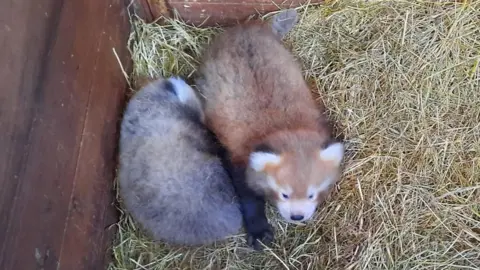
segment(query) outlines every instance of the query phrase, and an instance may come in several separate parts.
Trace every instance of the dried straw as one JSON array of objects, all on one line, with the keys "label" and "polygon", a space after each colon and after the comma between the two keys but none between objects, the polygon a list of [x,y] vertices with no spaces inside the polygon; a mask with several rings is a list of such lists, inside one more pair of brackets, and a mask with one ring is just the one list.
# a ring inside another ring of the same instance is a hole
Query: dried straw
[{"label": "dried straw", "polygon": [[[123,215],[118,225],[119,233],[113,249],[115,259],[109,269],[401,269],[480,269],[480,0],[454,4],[449,1],[331,1],[319,7],[301,7],[302,20],[285,41],[303,64],[305,76],[338,123],[347,143],[348,153],[344,176],[329,201],[322,206],[313,222],[303,225],[289,225],[280,220],[273,209],[268,211],[276,231],[276,242],[273,248],[262,253],[254,252],[246,248],[243,234],[233,237],[228,243],[193,249],[169,247],[163,244],[155,244],[143,235],[128,215]],[[134,65],[132,80],[145,76],[180,74],[187,77],[191,76],[202,48],[220,28],[201,29],[188,26],[177,20],[171,20],[165,25],[146,24],[135,19],[131,42]]]}]

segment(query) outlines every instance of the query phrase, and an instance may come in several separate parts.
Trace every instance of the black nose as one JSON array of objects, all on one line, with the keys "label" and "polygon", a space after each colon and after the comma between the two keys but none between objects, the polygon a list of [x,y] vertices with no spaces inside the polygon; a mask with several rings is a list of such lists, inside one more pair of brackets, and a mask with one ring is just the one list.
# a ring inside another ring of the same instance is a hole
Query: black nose
[{"label": "black nose", "polygon": [[299,221],[304,219],[304,216],[302,215],[292,215],[290,218],[295,221]]}]

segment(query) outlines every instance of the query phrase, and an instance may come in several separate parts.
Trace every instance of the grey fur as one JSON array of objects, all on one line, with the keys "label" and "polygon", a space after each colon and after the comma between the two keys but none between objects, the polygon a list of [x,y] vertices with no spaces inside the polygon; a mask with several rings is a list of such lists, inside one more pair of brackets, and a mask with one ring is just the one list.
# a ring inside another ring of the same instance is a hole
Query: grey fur
[{"label": "grey fur", "polygon": [[[120,194],[127,209],[137,222],[156,240],[179,245],[201,245],[220,240],[239,231],[242,226],[242,217],[231,181],[215,152],[216,145],[208,131],[203,124],[203,113],[200,102],[191,88],[181,79],[171,78],[167,80],[160,79],[146,86],[134,95],[127,106],[121,126],[119,162],[119,180]],[[174,92],[166,90],[166,81],[172,82]]]}]

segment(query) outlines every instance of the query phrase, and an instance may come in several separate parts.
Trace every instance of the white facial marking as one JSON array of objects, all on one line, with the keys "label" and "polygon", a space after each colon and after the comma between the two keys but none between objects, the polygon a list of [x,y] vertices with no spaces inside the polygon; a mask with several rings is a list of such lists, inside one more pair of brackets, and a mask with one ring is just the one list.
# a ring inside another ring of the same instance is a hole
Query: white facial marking
[{"label": "white facial marking", "polygon": [[333,179],[329,177],[325,179],[317,188],[317,192],[320,192],[327,191],[332,184],[334,183],[334,179]]},{"label": "white facial marking", "polygon": [[280,188],[277,184],[275,180],[272,176],[268,175],[267,176],[267,182],[270,188],[272,188],[274,190],[279,190]]},{"label": "white facial marking", "polygon": [[[315,200],[317,196],[318,192],[318,188],[317,188],[313,186],[309,186],[307,190],[307,198],[310,200]],[[314,196],[312,197],[309,196]]]},{"label": "white facial marking", "polygon": [[341,143],[334,143],[330,145],[327,148],[320,150],[319,156],[321,160],[334,162],[335,166],[339,166],[343,158],[344,154],[344,145]]},{"label": "white facial marking", "polygon": [[281,156],[272,153],[260,152],[254,152],[250,154],[250,160],[249,164],[251,168],[258,172],[264,170],[266,165],[270,163],[270,164],[277,165],[281,162]]},{"label": "white facial marking", "polygon": [[268,187],[276,192],[278,192],[278,196],[281,200],[285,200],[289,198],[284,198],[283,194],[287,195],[287,197],[289,197],[293,191],[291,187],[289,186],[279,186],[275,180],[275,178],[269,175],[267,175],[267,183]]},{"label": "white facial marking", "polygon": [[[304,200],[289,200],[281,201],[277,203],[277,208],[280,214],[286,221],[294,223],[304,221],[311,219],[315,212],[317,204],[316,202],[306,199]],[[299,220],[292,220],[292,216],[303,216],[303,219]]]},{"label": "white facial marking", "polygon": [[[309,200],[314,200],[317,198],[318,194],[318,193],[328,191],[328,190],[333,183],[334,185],[334,179],[329,177],[330,178],[326,178],[320,185],[314,186],[309,186],[307,190],[307,196]],[[310,198],[311,195],[313,195],[314,196]]]}]

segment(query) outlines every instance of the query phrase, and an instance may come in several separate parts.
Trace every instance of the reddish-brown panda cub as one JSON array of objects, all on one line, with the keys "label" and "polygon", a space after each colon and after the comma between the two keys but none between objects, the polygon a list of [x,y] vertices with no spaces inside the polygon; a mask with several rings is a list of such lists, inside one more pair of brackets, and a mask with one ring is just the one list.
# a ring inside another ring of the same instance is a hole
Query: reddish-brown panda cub
[{"label": "reddish-brown panda cub", "polygon": [[297,13],[293,8],[279,13],[269,22],[241,24],[226,30],[215,38],[206,50],[197,75],[196,85],[204,98],[206,123],[218,137],[219,141],[227,148],[231,162],[229,170],[232,175],[237,194],[240,199],[245,226],[248,236],[248,244],[257,249],[262,249],[257,239],[268,245],[273,241],[273,230],[265,216],[265,198],[273,203],[283,218],[290,222],[307,221],[314,215],[317,206],[327,195],[339,177],[345,148],[342,143],[332,141],[326,117],[316,104],[302,75],[300,66],[292,55],[282,44],[282,39],[297,22]]}]

